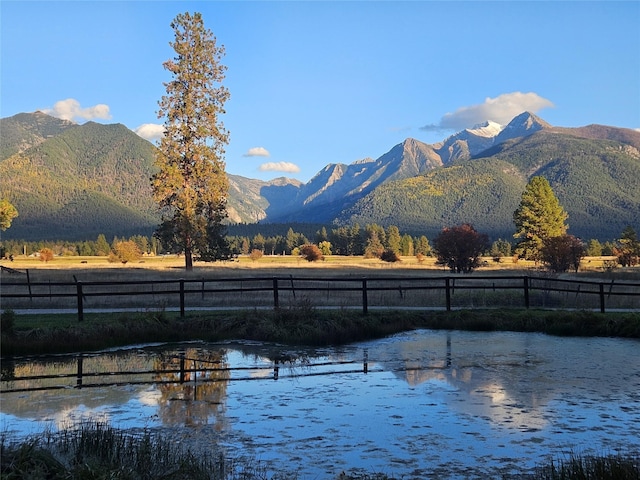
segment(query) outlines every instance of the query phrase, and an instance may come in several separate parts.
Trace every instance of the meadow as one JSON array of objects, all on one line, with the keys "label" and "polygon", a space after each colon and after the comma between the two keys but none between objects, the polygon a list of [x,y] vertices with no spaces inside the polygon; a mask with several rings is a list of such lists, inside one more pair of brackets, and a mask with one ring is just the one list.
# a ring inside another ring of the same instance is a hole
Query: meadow
[{"label": "meadow", "polygon": [[[2,355],[88,351],[128,344],[198,339],[215,341],[241,338],[295,344],[333,345],[383,336],[415,328],[531,331],[559,335],[602,335],[640,338],[640,310],[602,314],[586,310],[568,311],[555,309],[489,308],[494,299],[505,294],[485,292],[483,308],[464,308],[448,312],[419,309],[375,310],[366,315],[359,311],[342,308],[328,310],[317,308],[304,294],[276,309],[248,308],[212,311],[190,311],[183,317],[161,305],[138,312],[90,313],[79,323],[76,314],[17,314],[2,304]],[[149,478],[159,471],[168,472],[175,478],[238,478],[249,479],[280,478],[277,472],[267,472],[254,465],[234,465],[232,461],[216,455],[200,458],[176,448],[162,437],[132,437],[126,432],[98,425],[54,436],[45,433],[19,444],[10,444],[2,437],[2,478],[21,478],[28,471],[32,478],[114,478]],[[196,280],[206,277],[245,278],[283,276],[321,278],[375,278],[442,277],[450,274],[431,258],[422,261],[407,257],[392,265],[379,260],[350,257],[327,257],[325,261],[310,264],[300,258],[266,256],[256,261],[241,256],[237,261],[198,265],[190,272],[185,272],[182,257],[146,257],[134,264],[112,264],[104,257],[58,257],[46,263],[34,258],[18,258],[0,263],[21,273],[2,272],[2,283],[25,278],[28,269],[31,282],[109,281]],[[543,461],[532,479],[635,478],[639,470],[637,454],[628,456],[574,457]],[[586,258],[579,274],[564,274],[562,278],[614,282],[636,282],[640,277],[640,269],[607,269],[609,257]],[[487,259],[487,265],[470,276],[551,275],[531,263],[506,260],[499,264]],[[339,479],[389,479],[385,474],[346,472]]]},{"label": "meadow", "polygon": [[[3,298],[2,354],[67,352],[98,349],[135,343],[197,339],[220,340],[235,338],[303,344],[337,344],[382,336],[414,328],[451,328],[455,329],[537,331],[562,335],[598,335],[640,338],[640,290],[637,286],[640,268],[606,270],[607,257],[585,259],[585,270],[575,274],[552,275],[526,262],[491,262],[471,275],[451,275],[429,258],[422,262],[408,257],[395,264],[358,257],[328,257],[325,261],[310,263],[298,257],[265,256],[255,262],[244,256],[235,261],[196,265],[191,272],[185,272],[181,258],[173,257],[147,257],[135,264],[113,264],[104,257],[59,257],[46,263],[34,258],[17,258],[9,265],[22,273],[2,273],[3,293],[13,289],[22,295],[27,293],[26,270],[31,284],[30,291],[42,296],[35,298]],[[574,291],[561,293],[537,289],[530,293],[531,308],[524,309],[522,282],[518,275],[537,276],[537,285],[555,289],[559,279],[607,282],[607,294],[623,288],[637,296],[607,295],[607,313],[598,313],[598,296],[577,290],[575,284],[565,283]],[[84,315],[79,322],[74,281],[84,282]],[[186,280],[185,311],[179,314],[179,279]],[[103,296],[105,287],[90,282],[130,282]],[[369,311],[363,313],[362,278],[367,278]],[[279,306],[274,310],[273,277],[280,277]],[[442,287],[444,277],[451,277],[449,299]],[[59,298],[54,295],[63,288],[70,292],[68,297]],[[480,279],[487,285],[481,288],[469,288]],[[632,287],[621,287],[623,282],[636,282]],[[451,311],[444,311],[448,300],[452,306]],[[65,307],[65,312],[46,311]],[[65,282],[64,288],[56,286],[56,282]]]}]

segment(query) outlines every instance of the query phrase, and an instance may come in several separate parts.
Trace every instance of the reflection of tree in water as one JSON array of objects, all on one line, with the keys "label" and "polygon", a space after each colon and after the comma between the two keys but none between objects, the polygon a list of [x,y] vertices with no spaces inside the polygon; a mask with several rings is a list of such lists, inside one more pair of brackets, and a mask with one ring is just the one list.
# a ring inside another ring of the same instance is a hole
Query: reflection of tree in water
[{"label": "reflection of tree in water", "polygon": [[[226,361],[226,350],[206,351],[194,348],[184,349],[184,370],[197,370],[185,372],[182,384],[179,373],[158,373],[154,380],[165,382],[158,385],[161,396],[158,400],[158,414],[164,424],[185,426],[210,424],[210,417],[215,416],[214,422],[217,429],[222,429],[223,413],[223,407],[230,375]],[[157,357],[154,366],[156,370],[179,370],[182,359],[177,355]]]}]

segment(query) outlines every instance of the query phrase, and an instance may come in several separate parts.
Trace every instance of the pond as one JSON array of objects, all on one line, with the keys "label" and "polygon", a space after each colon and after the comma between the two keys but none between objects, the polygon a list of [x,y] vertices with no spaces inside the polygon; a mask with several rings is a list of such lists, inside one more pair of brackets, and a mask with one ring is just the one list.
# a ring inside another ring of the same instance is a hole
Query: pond
[{"label": "pond", "polygon": [[[257,462],[275,472],[295,472],[299,478],[334,478],[342,471],[380,472],[404,478],[485,478],[498,472],[506,474],[531,470],[551,455],[555,459],[572,455],[640,452],[640,341],[606,338],[564,338],[529,333],[440,331],[418,330],[383,339],[334,348],[314,349],[250,343],[161,345],[84,355],[84,371],[144,371],[151,366],[162,371],[177,363],[180,352],[202,372],[186,374],[183,384],[171,372],[150,376],[128,374],[123,385],[90,387],[90,383],[113,382],[109,377],[84,377],[82,387],[0,394],[0,433],[14,439],[46,429],[55,430],[86,420],[96,420],[124,429],[153,429],[171,436],[186,447],[202,451],[220,449],[229,457]],[[3,375],[19,376],[76,371],[78,358],[60,357],[3,360]],[[2,382],[3,390],[34,385],[32,381]],[[45,380],[41,386],[55,387],[62,379]],[[216,371],[204,371],[207,365],[216,367]]]}]

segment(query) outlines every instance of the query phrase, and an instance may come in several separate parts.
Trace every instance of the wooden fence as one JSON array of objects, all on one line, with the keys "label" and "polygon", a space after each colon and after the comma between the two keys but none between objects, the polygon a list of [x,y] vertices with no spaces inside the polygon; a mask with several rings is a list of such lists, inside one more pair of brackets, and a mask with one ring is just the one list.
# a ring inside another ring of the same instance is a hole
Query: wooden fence
[{"label": "wooden fence", "polygon": [[576,280],[529,276],[468,276],[364,277],[292,277],[211,278],[143,281],[39,282],[25,281],[3,281],[0,290],[1,308],[73,309],[81,322],[87,308],[117,311],[124,306],[141,310],[158,308],[179,310],[181,317],[188,310],[242,309],[249,308],[285,308],[298,305],[322,308],[360,308],[365,315],[372,308],[418,308],[451,310],[457,308],[500,308],[504,307],[527,308],[588,309],[603,312],[614,309],[640,310],[640,283]]}]

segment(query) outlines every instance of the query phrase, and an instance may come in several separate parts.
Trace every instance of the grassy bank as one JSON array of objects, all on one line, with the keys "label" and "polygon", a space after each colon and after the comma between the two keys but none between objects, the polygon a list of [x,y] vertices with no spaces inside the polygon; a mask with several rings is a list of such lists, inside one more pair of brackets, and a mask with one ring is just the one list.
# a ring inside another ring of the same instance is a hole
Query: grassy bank
[{"label": "grassy bank", "polygon": [[490,310],[423,311],[413,310],[374,310],[365,315],[356,310],[330,310],[316,309],[303,301],[296,305],[276,310],[246,310],[215,312],[190,312],[182,319],[177,313],[160,310],[134,313],[86,314],[84,322],[78,322],[75,315],[18,315],[9,310],[2,313],[1,338],[2,356],[24,354],[65,353],[94,350],[140,343],[194,340],[215,341],[242,339],[304,345],[335,345],[382,337],[403,331],[421,328],[484,331],[505,331],[536,332],[568,336],[609,336],[640,339],[640,312],[602,314],[589,311],[518,310],[514,309]]},{"label": "grassy bank", "polygon": [[[59,480],[66,479],[152,479],[229,480],[296,479],[296,474],[271,472],[259,464],[244,464],[227,459],[215,451],[192,451],[181,447],[167,438],[147,432],[136,435],[101,424],[85,424],[76,429],[53,434],[46,432],[17,444],[8,444],[3,436],[0,443],[1,455],[1,479]],[[526,478],[532,480],[580,480],[584,479],[619,480],[640,478],[640,458],[637,454],[617,455],[594,457],[573,456],[567,459],[545,461],[531,473],[515,474],[519,478]],[[340,480],[390,480],[394,478],[383,474],[352,474],[343,472],[336,477]],[[513,474],[505,475],[497,472],[489,478],[514,478]]]}]

